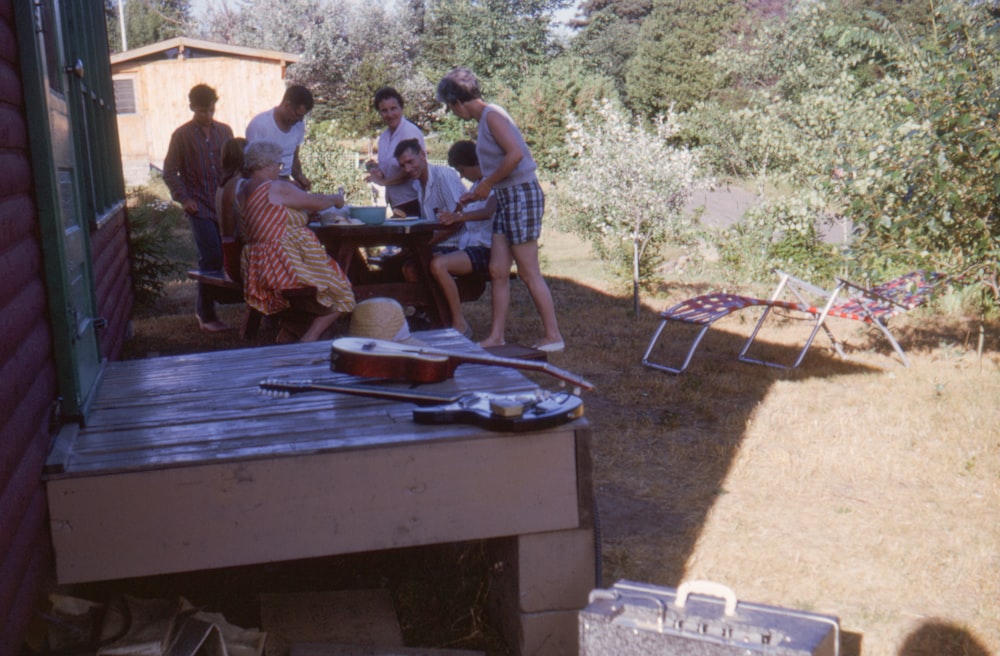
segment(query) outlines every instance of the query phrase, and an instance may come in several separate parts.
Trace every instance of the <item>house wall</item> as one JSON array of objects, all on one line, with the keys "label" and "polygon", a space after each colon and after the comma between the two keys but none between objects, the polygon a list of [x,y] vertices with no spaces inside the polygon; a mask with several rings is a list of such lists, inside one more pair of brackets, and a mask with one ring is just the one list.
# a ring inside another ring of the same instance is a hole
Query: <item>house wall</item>
[{"label": "house wall", "polygon": [[45,497],[40,475],[49,446],[49,413],[57,394],[57,382],[46,306],[47,302],[28,149],[28,139],[13,12],[13,0],[0,0],[0,336],[0,487],[0,656],[18,654],[23,634],[34,609],[36,595],[50,566]]},{"label": "house wall", "polygon": [[[13,5],[23,0],[0,0],[0,656],[20,654],[26,628],[34,613],[39,593],[52,578],[52,558],[42,471],[53,434],[50,421],[58,394],[58,386],[33,177],[29,154],[29,140]],[[90,234],[98,313],[108,324],[99,334],[102,357],[118,359],[127,335],[133,303],[125,210],[123,206],[101,220]]]},{"label": "house wall", "polygon": [[161,169],[172,131],[192,118],[187,97],[189,91],[195,84],[204,83],[215,88],[220,98],[216,108],[216,120],[231,125],[235,136],[242,136],[249,121],[258,113],[277,105],[285,91],[284,66],[278,61],[246,59],[233,56],[221,56],[118,63],[112,69],[114,79],[130,78],[134,79],[137,114],[119,114],[117,118],[121,142],[123,167],[127,185],[144,184],[148,179],[150,164]]},{"label": "house wall", "polygon": [[127,217],[126,211],[123,207],[103,222],[97,230],[91,232],[91,245],[97,307],[96,315],[107,321],[107,326],[98,333],[101,356],[111,360],[119,359],[126,340],[131,334],[131,315],[134,303],[130,266]]}]

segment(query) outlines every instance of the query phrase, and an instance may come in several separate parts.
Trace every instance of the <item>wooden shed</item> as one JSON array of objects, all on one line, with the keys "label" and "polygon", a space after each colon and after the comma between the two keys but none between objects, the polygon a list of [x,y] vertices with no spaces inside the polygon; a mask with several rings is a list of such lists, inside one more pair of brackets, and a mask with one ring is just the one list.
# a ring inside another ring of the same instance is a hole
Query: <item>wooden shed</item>
[{"label": "wooden shed", "polygon": [[118,359],[128,328],[132,306],[126,209],[102,3],[0,0],[0,339],[0,656],[17,655],[44,582],[52,579],[52,564],[42,468],[56,433],[84,424],[108,359]]},{"label": "wooden shed", "polygon": [[192,86],[203,83],[215,88],[220,98],[216,108],[216,120],[229,124],[237,136],[243,135],[247,124],[257,114],[278,104],[285,90],[286,66],[301,59],[295,54],[222,44],[183,37],[179,37],[112,55],[111,62],[122,147],[122,164],[127,184],[141,184],[148,181],[151,166],[161,170],[172,131],[191,118],[187,94]]}]

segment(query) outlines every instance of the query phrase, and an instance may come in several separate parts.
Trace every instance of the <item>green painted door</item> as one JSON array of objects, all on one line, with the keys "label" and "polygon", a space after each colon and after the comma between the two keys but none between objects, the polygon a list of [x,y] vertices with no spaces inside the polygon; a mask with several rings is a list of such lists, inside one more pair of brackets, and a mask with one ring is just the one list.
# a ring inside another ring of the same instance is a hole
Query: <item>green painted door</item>
[{"label": "green painted door", "polygon": [[[35,89],[26,84],[26,104],[28,108],[45,267],[63,414],[68,419],[83,419],[100,380],[103,366],[97,337],[89,236],[89,221],[83,214],[82,192],[75,157],[74,134],[82,134],[83,130],[74,130],[72,104],[74,97],[68,76],[80,74],[65,58],[61,30],[60,0],[42,0],[36,4],[32,17],[37,42],[32,50],[40,76]],[[46,110],[33,117],[31,109],[36,98]],[[47,154],[37,146],[48,142]]]}]

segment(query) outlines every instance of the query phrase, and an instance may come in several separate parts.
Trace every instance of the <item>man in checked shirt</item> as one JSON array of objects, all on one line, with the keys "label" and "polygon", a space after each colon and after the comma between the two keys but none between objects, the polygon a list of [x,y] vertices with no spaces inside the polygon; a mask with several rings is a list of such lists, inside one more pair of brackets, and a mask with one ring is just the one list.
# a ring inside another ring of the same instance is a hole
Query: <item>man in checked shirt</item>
[{"label": "man in checked shirt", "polygon": [[[193,113],[193,119],[177,128],[172,135],[164,163],[163,176],[173,199],[181,204],[188,219],[199,255],[198,268],[201,273],[223,276],[223,260],[220,233],[215,208],[215,195],[222,176],[221,149],[224,142],[233,137],[232,129],[226,124],[214,121],[213,117],[218,96],[213,88],[199,83],[189,91],[190,108]],[[214,333],[229,330],[229,326],[219,320],[216,312],[214,291],[210,286],[199,284],[196,314],[201,330]]]}]

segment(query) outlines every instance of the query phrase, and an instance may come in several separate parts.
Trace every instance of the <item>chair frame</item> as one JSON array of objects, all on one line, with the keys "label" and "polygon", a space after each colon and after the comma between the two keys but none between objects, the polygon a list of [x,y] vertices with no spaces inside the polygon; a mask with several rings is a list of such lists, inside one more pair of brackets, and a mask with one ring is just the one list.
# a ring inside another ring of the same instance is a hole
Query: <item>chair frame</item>
[{"label": "chair frame", "polygon": [[[775,362],[749,357],[747,353],[752,345],[772,308],[772,304],[768,305],[738,356],[741,361],[779,368],[793,368],[799,365],[814,340],[819,328],[823,328],[839,356],[844,359],[848,357],[840,343],[826,324],[826,320],[830,317],[859,321],[876,327],[888,341],[904,366],[909,368],[909,361],[903,349],[886,324],[889,319],[924,304],[946,278],[943,274],[918,270],[872,287],[866,287],[839,277],[836,286],[823,310],[817,314],[815,309],[802,306],[793,309],[814,315],[816,325],[794,363],[790,366]],[[780,294],[782,283],[787,282],[789,289],[804,288],[817,295],[825,292],[784,272],[776,271],[782,279],[772,301]],[[834,302],[841,291],[846,296],[839,302]]]},{"label": "chair frame", "polygon": [[[768,300],[728,293],[707,294],[688,299],[661,313],[661,320],[642,357],[642,365],[679,375],[686,369],[706,333],[717,320],[748,307],[759,306],[765,309],[738,355],[739,361],[785,369],[795,368],[800,365],[821,329],[825,332],[838,355],[847,358],[842,346],[827,325],[827,318],[834,317],[861,321],[877,327],[890,343],[905,367],[910,365],[905,353],[884,322],[890,318],[923,304],[945,277],[941,274],[916,271],[869,289],[840,277],[832,290],[823,289],[780,270],[774,270],[780,279]],[[814,323],[812,331],[793,362],[789,364],[752,357],[749,352],[772,310],[777,308],[789,310],[807,315]],[[655,346],[670,322],[701,326],[679,367],[652,361],[651,356]]]}]

